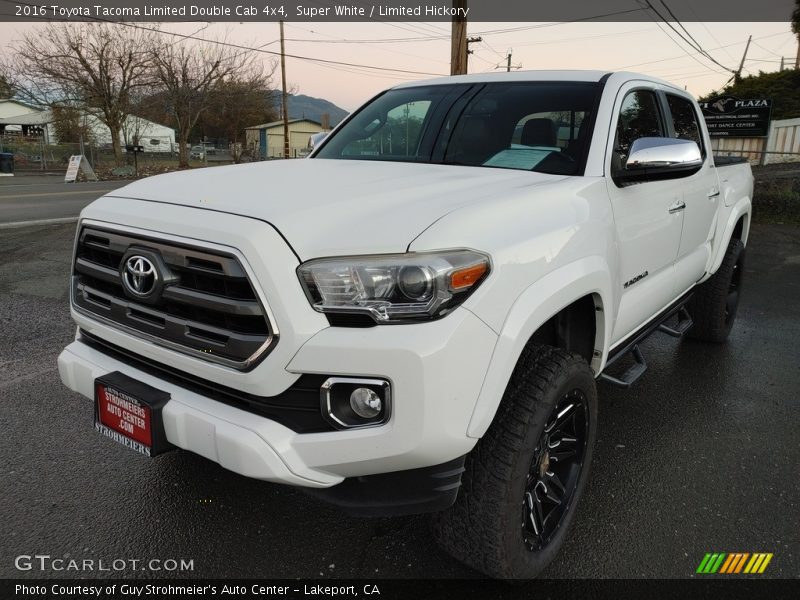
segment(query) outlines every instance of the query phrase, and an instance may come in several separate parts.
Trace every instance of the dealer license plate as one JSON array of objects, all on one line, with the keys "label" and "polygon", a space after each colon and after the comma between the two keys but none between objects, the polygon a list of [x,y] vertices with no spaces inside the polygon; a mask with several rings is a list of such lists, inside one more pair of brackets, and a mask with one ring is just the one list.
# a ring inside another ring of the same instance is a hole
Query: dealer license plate
[{"label": "dealer license plate", "polygon": [[166,439],[161,410],[170,398],[169,394],[133,379],[119,372],[114,373],[95,379],[95,428],[101,434],[142,454],[151,457],[173,449]]}]

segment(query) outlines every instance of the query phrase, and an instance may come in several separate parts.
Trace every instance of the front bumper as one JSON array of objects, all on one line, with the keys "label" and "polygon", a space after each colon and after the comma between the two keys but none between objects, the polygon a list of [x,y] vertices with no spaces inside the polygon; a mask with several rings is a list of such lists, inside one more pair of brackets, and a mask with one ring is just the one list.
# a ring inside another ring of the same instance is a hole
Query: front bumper
[{"label": "front bumper", "polygon": [[350,478],[429,467],[452,461],[469,452],[476,441],[465,434],[497,339],[495,332],[463,307],[440,321],[415,325],[381,326],[368,329],[328,328],[321,330],[302,345],[285,368],[296,379],[302,372],[335,376],[367,376],[387,378],[392,384],[393,410],[390,422],[375,428],[300,434],[274,421],[212,399],[147,372],[77,340],[64,349],[58,360],[61,379],[68,388],[92,399],[94,379],[116,370],[170,394],[171,398],[163,410],[166,437],[173,445],[199,454],[238,474],[264,480],[314,488],[332,487]]}]

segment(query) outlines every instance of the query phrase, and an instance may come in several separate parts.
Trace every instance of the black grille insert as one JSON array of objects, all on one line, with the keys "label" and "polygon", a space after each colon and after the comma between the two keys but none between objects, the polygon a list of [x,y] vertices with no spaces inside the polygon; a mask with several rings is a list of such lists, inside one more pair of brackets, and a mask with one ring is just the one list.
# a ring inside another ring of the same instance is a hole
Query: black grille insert
[{"label": "black grille insert", "polygon": [[267,397],[250,394],[224,386],[166,366],[137,355],[81,330],[81,342],[102,353],[142,371],[205,397],[275,421],[299,433],[309,433],[335,431],[333,427],[323,417],[320,408],[320,387],[329,376],[304,374],[288,389],[277,396]]},{"label": "black grille insert", "polygon": [[[241,369],[251,368],[262,357],[277,339],[266,313],[242,266],[234,255],[202,248],[93,227],[84,227],[79,234],[72,279],[72,299],[77,309],[111,322],[150,340],[184,352]],[[123,259],[132,248],[159,256],[167,273],[159,273],[165,284],[155,299],[143,300],[126,291],[122,277]]]}]

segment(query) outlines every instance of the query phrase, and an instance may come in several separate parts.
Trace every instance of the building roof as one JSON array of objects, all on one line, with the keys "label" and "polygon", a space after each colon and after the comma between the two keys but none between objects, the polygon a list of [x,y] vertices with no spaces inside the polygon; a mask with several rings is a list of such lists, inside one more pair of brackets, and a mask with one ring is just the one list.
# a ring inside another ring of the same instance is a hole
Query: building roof
[{"label": "building roof", "polygon": [[53,121],[52,114],[48,111],[37,111],[9,117],[0,117],[0,125],[15,125],[38,126],[45,125]]},{"label": "building roof", "polygon": [[43,110],[42,108],[13,98],[0,98],[0,103],[13,103],[30,109],[35,112],[35,111],[39,111]]},{"label": "building roof", "polygon": [[[280,126],[283,126],[283,120],[280,120],[271,122],[252,126],[244,128],[248,130],[263,129],[269,129]],[[289,119],[288,122],[290,124],[301,122],[307,122],[312,123],[321,127],[321,123],[314,120],[305,118],[299,119]]]}]

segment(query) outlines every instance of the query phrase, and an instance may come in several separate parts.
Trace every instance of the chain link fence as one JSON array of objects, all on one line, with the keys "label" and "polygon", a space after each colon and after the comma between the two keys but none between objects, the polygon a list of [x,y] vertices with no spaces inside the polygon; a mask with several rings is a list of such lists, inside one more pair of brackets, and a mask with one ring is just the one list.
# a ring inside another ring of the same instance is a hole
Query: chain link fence
[{"label": "chain link fence", "polygon": [[[118,162],[110,145],[99,145],[87,143],[69,143],[47,144],[42,136],[25,136],[13,133],[0,134],[0,153],[9,153],[13,155],[15,173],[62,173],[66,171],[70,156],[83,154],[99,178],[107,179],[141,177],[178,170],[179,166],[178,146],[174,144],[171,149],[154,151],[144,144],[144,151],[139,153],[128,152],[123,148],[122,160]],[[190,159],[188,165],[192,168],[229,164],[234,162],[230,150],[226,148],[222,149],[207,145],[194,145],[189,148]],[[253,159],[244,154],[240,159],[245,162]]]}]

